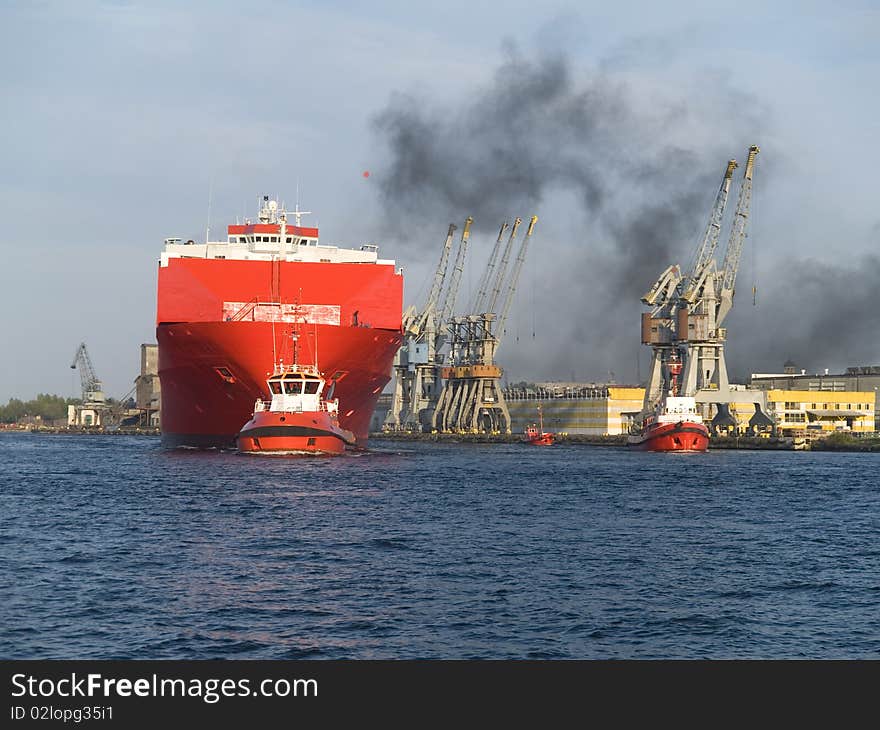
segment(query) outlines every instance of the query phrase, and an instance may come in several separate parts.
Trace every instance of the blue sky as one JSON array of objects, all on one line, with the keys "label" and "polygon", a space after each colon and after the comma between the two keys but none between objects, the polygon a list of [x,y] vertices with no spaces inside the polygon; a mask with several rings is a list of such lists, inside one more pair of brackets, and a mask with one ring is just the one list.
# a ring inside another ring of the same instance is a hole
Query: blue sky
[{"label": "blue sky", "polygon": [[[719,179],[727,156],[743,159],[749,143],[762,145],[755,181],[752,227],[740,274],[759,280],[760,299],[774,312],[809,318],[828,281],[836,284],[829,296],[844,313],[848,277],[864,274],[880,242],[876,173],[880,166],[880,96],[877,92],[880,11],[870,3],[537,3],[157,2],[18,2],[0,1],[0,82],[4,102],[0,207],[7,229],[2,241],[3,360],[0,369],[0,401],[47,392],[76,396],[80,382],[69,366],[79,342],[84,340],[109,394],[123,395],[137,374],[140,342],[154,342],[156,264],[164,236],[203,238],[207,224],[217,236],[236,216],[253,215],[256,198],[268,192],[314,212],[325,242],[355,246],[371,240],[406,269],[406,302],[417,302],[452,215],[464,220],[469,209],[427,219],[389,210],[380,188],[392,154],[374,120],[402,95],[414,99],[424,114],[445,123],[468,113],[512,53],[532,64],[551,54],[565,58],[574,89],[600,82],[625,101],[626,113],[613,137],[627,160],[649,155],[658,133],[669,146],[691,150]],[[511,342],[503,350],[511,379],[525,378],[636,379],[638,301],[608,307],[615,294],[602,287],[616,258],[603,257],[609,233],[560,185],[535,198],[520,197],[510,215],[542,216],[511,319]],[[784,349],[813,369],[880,362],[879,327],[834,344],[809,361],[821,332],[798,322],[790,343],[767,331],[768,312],[740,295],[731,323],[731,361],[742,372],[772,369]],[[621,213],[655,193],[661,206],[675,180],[657,188],[621,189],[614,201]],[[598,255],[582,282],[558,288],[559,272],[592,252]],[[696,239],[675,243],[685,263]],[[715,182],[706,188],[705,213],[714,194]],[[464,286],[479,278],[477,260]]]}]

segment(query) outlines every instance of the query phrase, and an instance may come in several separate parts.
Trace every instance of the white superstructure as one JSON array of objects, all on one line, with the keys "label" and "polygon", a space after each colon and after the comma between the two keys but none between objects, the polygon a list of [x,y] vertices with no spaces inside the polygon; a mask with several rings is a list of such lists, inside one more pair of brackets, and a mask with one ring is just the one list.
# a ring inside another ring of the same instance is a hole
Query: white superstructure
[{"label": "white superstructure", "polygon": [[[160,256],[160,265],[164,267],[170,258],[196,258],[269,261],[275,260],[324,263],[370,263],[394,265],[394,260],[378,259],[378,245],[370,243],[364,244],[358,250],[319,244],[318,228],[300,226],[302,216],[309,213],[296,207],[290,214],[275,201],[265,196],[256,223],[246,219],[244,224],[229,225],[227,241],[207,241],[203,243],[172,237],[164,239],[164,249]],[[288,214],[295,218],[295,225],[287,225]]]}]

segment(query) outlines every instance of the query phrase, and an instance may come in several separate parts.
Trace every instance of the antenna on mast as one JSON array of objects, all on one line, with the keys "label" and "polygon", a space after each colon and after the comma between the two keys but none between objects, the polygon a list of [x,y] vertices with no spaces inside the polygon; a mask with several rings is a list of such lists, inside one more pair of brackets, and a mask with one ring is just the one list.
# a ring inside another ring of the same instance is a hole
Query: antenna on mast
[{"label": "antenna on mast", "polygon": [[210,230],[211,214],[212,205],[213,183],[213,177],[209,184],[209,193],[208,200],[207,217],[206,230],[205,243],[207,244],[209,241]]},{"label": "antenna on mast", "polygon": [[301,224],[301,217],[304,215],[310,215],[312,211],[304,211],[300,210],[299,204],[300,200],[299,185],[299,181],[297,178],[296,187],[296,192],[295,207],[293,213],[295,220],[295,225],[300,228]]}]

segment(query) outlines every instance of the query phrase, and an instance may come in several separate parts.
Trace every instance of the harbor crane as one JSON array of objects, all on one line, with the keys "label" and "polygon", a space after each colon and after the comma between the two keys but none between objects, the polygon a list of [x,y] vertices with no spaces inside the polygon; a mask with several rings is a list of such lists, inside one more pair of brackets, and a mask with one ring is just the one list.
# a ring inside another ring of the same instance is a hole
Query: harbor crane
[{"label": "harbor crane", "polygon": [[478,309],[471,314],[451,318],[449,325],[451,340],[450,364],[444,371],[446,381],[433,414],[432,426],[435,430],[447,432],[510,432],[510,418],[500,383],[503,370],[495,361],[514,294],[538,216],[532,216],[519,250],[511,274],[507,276],[507,268],[522,219],[516,218],[502,253],[497,273],[495,269],[501,243],[507,224],[502,225],[476,298]]},{"label": "harbor crane", "polygon": [[668,384],[669,374],[666,365],[673,354],[684,362],[679,389],[682,395],[691,396],[706,409],[714,403],[717,411],[712,419],[713,429],[736,424],[728,405],[733,402],[752,402],[756,411],[749,424],[753,426],[767,426],[773,423],[762,410],[765,404],[763,391],[731,390],[724,353],[727,331],[721,326],[732,308],[738,268],[747,233],[754,168],[759,148],[753,144],[749,149],[736,207],[721,266],[717,265],[715,256],[736,162],[729,160],[704,233],[693,255],[689,269],[683,275],[675,265],[668,268],[641,300],[653,308],[642,317],[642,343],[652,346],[652,362],[643,405],[643,414],[650,411]]},{"label": "harbor crane", "polygon": [[719,238],[724,212],[727,204],[733,173],[738,163],[731,158],[728,163],[712,208],[707,226],[693,256],[691,266],[683,276],[678,264],[668,266],[648,292],[640,298],[642,302],[652,307],[652,312],[642,314],[642,342],[652,346],[652,361],[645,395],[644,412],[649,412],[668,386],[663,384],[666,379],[665,365],[673,351],[677,338],[677,312],[682,300],[693,301],[705,281],[714,271],[714,253]]},{"label": "harbor crane", "polygon": [[388,430],[417,431],[430,430],[433,412],[441,391],[441,372],[444,356],[441,351],[447,340],[447,324],[454,310],[466,258],[472,220],[469,216],[465,222],[456,252],[451,274],[448,269],[456,225],[450,224],[428,295],[420,311],[412,305],[403,315],[404,341],[396,356],[394,367],[396,375],[391,407],[386,417],[384,428]]},{"label": "harbor crane", "polygon": [[81,343],[76,351],[70,369],[79,369],[81,380],[83,406],[91,406],[104,405],[106,401],[101,381],[97,377],[86,347],[85,343]]}]

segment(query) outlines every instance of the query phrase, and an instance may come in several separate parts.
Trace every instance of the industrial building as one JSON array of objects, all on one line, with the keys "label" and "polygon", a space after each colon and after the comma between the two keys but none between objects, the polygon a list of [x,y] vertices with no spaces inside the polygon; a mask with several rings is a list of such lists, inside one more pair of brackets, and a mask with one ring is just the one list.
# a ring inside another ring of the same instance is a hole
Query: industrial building
[{"label": "industrial building", "polygon": [[538,383],[504,388],[504,395],[510,415],[511,432],[522,433],[527,426],[537,422],[539,404],[543,412],[543,422],[546,429],[556,433],[594,435],[618,435],[628,433],[634,418],[641,409],[644,396],[644,388],[635,386],[604,384],[550,383]]},{"label": "industrial building", "polygon": [[[627,433],[634,417],[641,408],[645,389],[636,386],[552,382],[548,383],[524,383],[503,388],[503,393],[510,416],[510,431],[515,434],[524,432],[525,427],[538,421],[538,407],[542,407],[544,426],[548,429],[560,434],[618,435]],[[383,430],[387,413],[392,404],[392,394],[381,394],[371,422],[371,431],[376,432]]]},{"label": "industrial building", "polygon": [[[840,416],[832,428],[846,427],[847,419],[854,419],[853,424],[864,424],[865,404],[870,405],[870,411],[873,415],[872,429],[880,432],[880,365],[850,367],[842,374],[831,374],[826,370],[820,374],[807,374],[804,369],[799,369],[795,363],[787,361],[782,373],[755,373],[751,375],[751,384],[753,388],[781,393],[789,391],[810,392],[800,400],[806,405],[801,410],[810,423],[828,424],[836,416]],[[798,400],[782,398],[781,403]],[[781,413],[798,410],[782,408]],[[848,408],[853,404],[863,406],[863,408]],[[855,413],[841,415],[840,411],[851,411]],[[768,392],[768,401],[773,397]]]},{"label": "industrial building", "polygon": [[141,344],[140,373],[135,380],[136,396],[136,408],[143,413],[144,425],[151,427],[159,427],[159,421],[161,388],[158,373],[158,344]]},{"label": "industrial building", "polygon": [[[628,433],[642,406],[645,388],[629,385],[566,383],[522,383],[504,388],[504,395],[510,415],[512,433],[524,433],[525,427],[538,421],[538,408],[542,408],[544,427],[553,432],[562,434],[617,435]],[[862,373],[859,377],[863,390],[831,390],[831,384],[851,381],[840,380],[841,376],[828,376],[825,389],[805,389],[809,382],[803,384],[800,390],[778,388],[762,390],[764,412],[774,424],[757,428],[758,433],[794,436],[810,433],[817,436],[839,431],[862,433],[880,431],[877,422],[879,415],[874,401],[877,392],[872,385],[868,391]],[[754,435],[755,404],[751,390],[742,385],[730,385],[734,400],[729,405],[729,413],[736,422],[718,429],[721,434]],[[375,432],[381,429],[391,402],[391,394],[384,394],[380,397],[370,428]],[[742,402],[735,401],[738,391],[744,394]],[[716,416],[717,407],[712,406],[710,417]],[[880,381],[880,367],[874,376]]]},{"label": "industrial building", "polygon": [[[159,426],[160,381],[158,375],[158,346],[154,344],[142,344],[140,355],[140,372],[130,391],[117,401],[106,398],[101,381],[97,377],[85,344],[81,343],[76,352],[70,368],[80,370],[82,395],[82,404],[68,406],[68,426],[76,428],[106,428],[115,429],[121,427],[155,428]],[[131,409],[133,395],[135,407]]]}]

